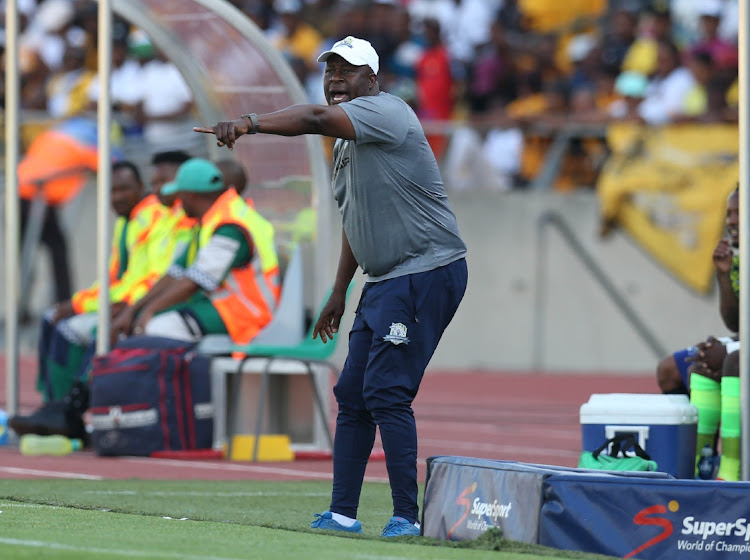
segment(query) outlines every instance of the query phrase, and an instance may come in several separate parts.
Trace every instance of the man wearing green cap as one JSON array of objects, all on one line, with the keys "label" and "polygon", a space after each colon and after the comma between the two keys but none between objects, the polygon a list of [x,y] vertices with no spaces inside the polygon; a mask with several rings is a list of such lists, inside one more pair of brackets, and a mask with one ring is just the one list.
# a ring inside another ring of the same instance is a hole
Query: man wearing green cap
[{"label": "man wearing green cap", "polygon": [[112,335],[114,339],[133,333],[196,341],[206,334],[229,334],[235,344],[247,344],[270,321],[280,295],[278,258],[275,250],[273,226],[239,196],[234,188],[226,188],[222,172],[207,159],[193,158],[181,165],[174,181],[162,187],[162,195],[176,194],[181,200],[185,213],[199,222],[192,241],[148,294],[134,305],[126,307],[113,322]]}]

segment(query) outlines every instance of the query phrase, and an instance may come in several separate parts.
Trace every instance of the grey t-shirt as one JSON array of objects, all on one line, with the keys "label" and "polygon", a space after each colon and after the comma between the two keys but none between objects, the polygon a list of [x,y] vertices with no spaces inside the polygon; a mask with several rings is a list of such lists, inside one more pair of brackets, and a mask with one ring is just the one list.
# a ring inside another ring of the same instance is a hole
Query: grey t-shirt
[{"label": "grey t-shirt", "polygon": [[437,163],[416,115],[402,99],[381,91],[377,96],[362,96],[339,105],[346,113],[354,126],[356,137],[354,141],[337,139],[333,155],[333,194],[343,218],[343,227],[357,263],[368,276],[368,281],[378,281],[434,269],[462,258],[466,253],[466,247],[459,234],[455,217],[449,205]]}]

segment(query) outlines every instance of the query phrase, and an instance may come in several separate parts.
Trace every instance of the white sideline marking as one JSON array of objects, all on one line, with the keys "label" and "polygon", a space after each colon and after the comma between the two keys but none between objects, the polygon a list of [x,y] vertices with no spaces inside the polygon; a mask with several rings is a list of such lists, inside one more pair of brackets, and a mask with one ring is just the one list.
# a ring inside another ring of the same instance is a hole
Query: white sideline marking
[{"label": "white sideline marking", "polygon": [[238,558],[228,557],[186,555],[182,553],[161,552],[151,551],[140,551],[78,546],[46,541],[13,539],[0,537],[0,543],[25,547],[69,551],[93,553],[103,555],[115,555],[138,558],[174,558],[180,560],[243,560]]},{"label": "white sideline marking", "polygon": [[[131,458],[125,460],[139,462],[146,462],[150,465],[161,464],[165,466],[176,467],[186,467],[210,470],[226,470],[239,472],[276,474],[277,475],[307,478],[328,480],[332,479],[332,472],[319,472],[277,467],[253,465],[242,465],[231,463],[226,464],[210,463],[170,459],[150,458]],[[388,477],[370,477],[366,476],[364,480],[368,482],[388,482]]]},{"label": "white sideline marking", "polygon": [[0,507],[5,507],[28,508],[35,508],[56,509],[60,509],[62,506],[57,506],[42,504],[13,503],[1,503]]},{"label": "white sideline marking", "polygon": [[404,556],[386,556],[367,554],[355,554],[352,558],[367,560],[410,560],[410,557]]},{"label": "white sideline marking", "polygon": [[6,467],[0,466],[0,472],[6,472],[10,474],[17,474],[44,477],[49,477],[73,479],[100,480],[105,479],[102,476],[60,471],[53,471],[12,467]]},{"label": "white sideline marking", "polygon": [[386,556],[366,554],[355,554],[353,558],[368,560],[410,560],[410,557],[402,556]]},{"label": "white sideline marking", "polygon": [[147,492],[129,490],[117,491],[95,490],[87,490],[82,492],[88,494],[111,495],[130,495],[167,497],[184,496],[230,497],[275,497],[284,496],[325,497],[330,496],[330,492],[326,493],[320,492],[265,492],[261,491],[249,492],[209,492],[187,491],[177,491],[171,492],[161,491]]}]

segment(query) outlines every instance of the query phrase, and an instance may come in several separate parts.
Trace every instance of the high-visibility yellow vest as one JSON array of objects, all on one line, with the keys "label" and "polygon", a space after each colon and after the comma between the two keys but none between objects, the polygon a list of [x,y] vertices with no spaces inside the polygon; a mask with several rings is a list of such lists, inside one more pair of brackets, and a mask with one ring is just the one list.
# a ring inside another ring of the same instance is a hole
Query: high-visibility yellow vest
[{"label": "high-visibility yellow vest", "polygon": [[[109,265],[110,301],[115,302],[123,301],[134,303],[132,296],[135,287],[140,285],[141,279],[157,274],[156,280],[164,273],[169,265],[148,259],[149,243],[153,242],[157,224],[162,223],[169,211],[161,204],[155,195],[149,195],[143,199],[132,209],[128,218],[118,217],[115,223]],[[98,311],[99,284],[95,282],[91,287],[76,292],[71,299],[75,313],[86,313]],[[121,263],[120,247],[123,242],[123,234],[127,257],[127,263]],[[146,293],[141,285],[140,297]]]},{"label": "high-visibility yellow vest", "polygon": [[206,246],[210,238],[220,226],[231,224],[237,225],[245,232],[253,249],[252,259],[245,267],[232,269],[222,284],[213,292],[208,295],[223,321],[232,340],[237,344],[248,344],[271,319],[280,295],[280,283],[278,259],[274,242],[274,226],[242,199],[234,189],[228,189],[214,203],[202,218],[200,230],[190,249],[188,265],[194,260],[198,248]]},{"label": "high-visibility yellow vest", "polygon": [[163,214],[156,224],[144,251],[139,252],[134,264],[132,281],[125,299],[131,305],[141,299],[166,272],[176,257],[180,256],[196,234],[197,221],[193,218],[189,218],[185,213],[181,205],[178,204],[170,208],[162,206]]}]

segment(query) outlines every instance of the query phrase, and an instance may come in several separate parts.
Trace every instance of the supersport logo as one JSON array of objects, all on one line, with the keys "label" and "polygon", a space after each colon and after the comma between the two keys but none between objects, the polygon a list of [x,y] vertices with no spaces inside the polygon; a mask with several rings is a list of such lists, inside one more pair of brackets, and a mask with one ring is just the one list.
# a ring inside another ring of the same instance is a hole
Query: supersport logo
[{"label": "supersport logo", "polygon": [[673,513],[679,511],[679,503],[675,500],[671,500],[666,507],[660,504],[647,507],[637,512],[633,518],[633,522],[638,525],[654,525],[662,528],[662,532],[645,542],[623,557],[625,559],[631,558],[646,549],[666,539],[673,533],[674,527],[671,521],[659,516],[667,513],[668,511]]},{"label": "supersport logo", "polygon": [[470,512],[471,502],[468,496],[475,492],[477,487],[477,482],[473,482],[472,485],[463,490],[456,500],[456,504],[465,508],[463,515],[460,518],[451,528],[446,535],[446,539],[450,540],[453,533],[469,515]]}]

